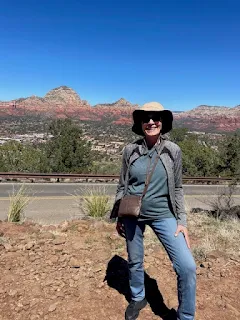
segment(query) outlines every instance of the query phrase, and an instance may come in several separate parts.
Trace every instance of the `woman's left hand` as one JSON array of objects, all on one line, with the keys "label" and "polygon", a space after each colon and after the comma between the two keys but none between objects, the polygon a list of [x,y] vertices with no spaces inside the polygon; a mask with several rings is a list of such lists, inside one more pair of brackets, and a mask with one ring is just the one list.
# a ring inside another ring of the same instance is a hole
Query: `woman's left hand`
[{"label": "woman's left hand", "polygon": [[188,247],[190,250],[190,241],[187,228],[185,226],[179,225],[178,224],[177,229],[175,233],[175,237],[177,237],[180,232],[182,233],[184,237]]}]

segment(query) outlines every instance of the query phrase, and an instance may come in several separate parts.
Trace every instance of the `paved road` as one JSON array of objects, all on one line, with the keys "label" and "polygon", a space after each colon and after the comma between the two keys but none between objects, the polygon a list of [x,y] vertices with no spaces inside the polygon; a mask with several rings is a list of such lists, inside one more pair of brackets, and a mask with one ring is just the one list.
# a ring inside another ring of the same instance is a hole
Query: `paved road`
[{"label": "paved road", "polygon": [[[26,183],[25,186],[29,189],[29,193],[35,197],[63,197],[77,195],[81,195],[85,194],[90,190],[95,189],[105,190],[107,194],[114,196],[116,191],[116,184],[108,183],[99,183],[97,184],[91,183],[32,183]],[[214,185],[183,185],[185,195],[215,195],[225,188],[224,186]],[[9,196],[13,191],[14,189],[17,190],[20,188],[21,184],[4,183],[0,183],[0,198],[4,198]],[[236,195],[240,195],[240,186],[239,184],[235,193]]]},{"label": "paved road", "polygon": [[[83,183],[79,184],[73,183],[63,183],[59,184],[47,183],[28,183],[30,184],[25,184],[29,191],[31,198],[30,203],[26,209],[26,217],[42,224],[55,224],[62,221],[82,217],[81,202],[80,196],[93,189],[98,189],[105,190],[110,196],[113,201],[116,190],[116,184],[97,184]],[[186,209],[189,210],[194,207],[206,208],[210,208],[210,202],[214,200],[224,187],[203,185],[184,185],[185,201]],[[0,183],[0,220],[6,219],[9,205],[9,195],[15,190],[19,190],[20,184]],[[240,205],[240,186],[238,186],[233,198],[235,203]]]}]

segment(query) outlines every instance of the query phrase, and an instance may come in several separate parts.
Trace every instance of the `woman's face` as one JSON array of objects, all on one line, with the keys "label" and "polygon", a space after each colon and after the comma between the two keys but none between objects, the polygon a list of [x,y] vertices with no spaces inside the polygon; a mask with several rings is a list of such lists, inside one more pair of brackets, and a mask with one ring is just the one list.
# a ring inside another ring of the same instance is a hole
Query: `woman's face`
[{"label": "woman's face", "polygon": [[145,136],[146,137],[150,137],[159,136],[162,128],[162,124],[160,116],[158,112],[153,112],[149,113],[145,112],[143,117],[142,120],[142,129]]}]

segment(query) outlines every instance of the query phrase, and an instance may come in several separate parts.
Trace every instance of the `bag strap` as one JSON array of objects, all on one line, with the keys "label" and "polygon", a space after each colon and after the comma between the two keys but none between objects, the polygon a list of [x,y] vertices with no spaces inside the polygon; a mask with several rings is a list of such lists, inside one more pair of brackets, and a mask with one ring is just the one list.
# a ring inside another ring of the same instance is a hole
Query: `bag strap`
[{"label": "bag strap", "polygon": [[161,143],[159,150],[157,150],[157,156],[156,156],[154,164],[150,173],[148,174],[147,174],[145,182],[145,186],[143,191],[142,198],[144,197],[146,193],[151,179],[154,171],[156,167],[158,161],[160,157],[160,155],[163,149],[165,142],[166,141],[162,140]]}]

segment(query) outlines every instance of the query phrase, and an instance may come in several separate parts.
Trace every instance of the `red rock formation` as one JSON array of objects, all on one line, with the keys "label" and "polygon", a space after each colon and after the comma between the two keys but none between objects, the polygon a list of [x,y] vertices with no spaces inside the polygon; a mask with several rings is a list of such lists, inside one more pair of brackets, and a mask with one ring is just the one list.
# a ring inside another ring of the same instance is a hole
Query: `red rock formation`
[{"label": "red rock formation", "polygon": [[207,106],[203,105],[205,106],[200,106],[194,109],[189,111],[176,114],[174,116],[175,121],[181,121],[182,125],[188,127],[201,131],[207,131],[211,130],[218,131],[224,131],[228,132],[233,131],[240,129],[240,105],[233,108],[225,107],[211,106]]},{"label": "red rock formation", "polygon": [[[0,117],[11,115],[21,116],[25,114],[43,114],[46,116],[60,118],[71,117],[80,119],[84,121],[106,121],[118,125],[132,123],[132,111],[140,106],[133,104],[122,98],[113,103],[108,103],[98,104],[92,108],[86,100],[81,100],[78,94],[72,89],[65,86],[61,86],[50,91],[43,97],[32,96],[27,98],[23,98],[7,102],[0,102]],[[201,131],[234,131],[240,128],[240,104],[233,108],[213,106],[213,107],[203,105],[189,111],[178,113],[174,113],[174,120],[182,126],[186,127],[192,130]]]}]

